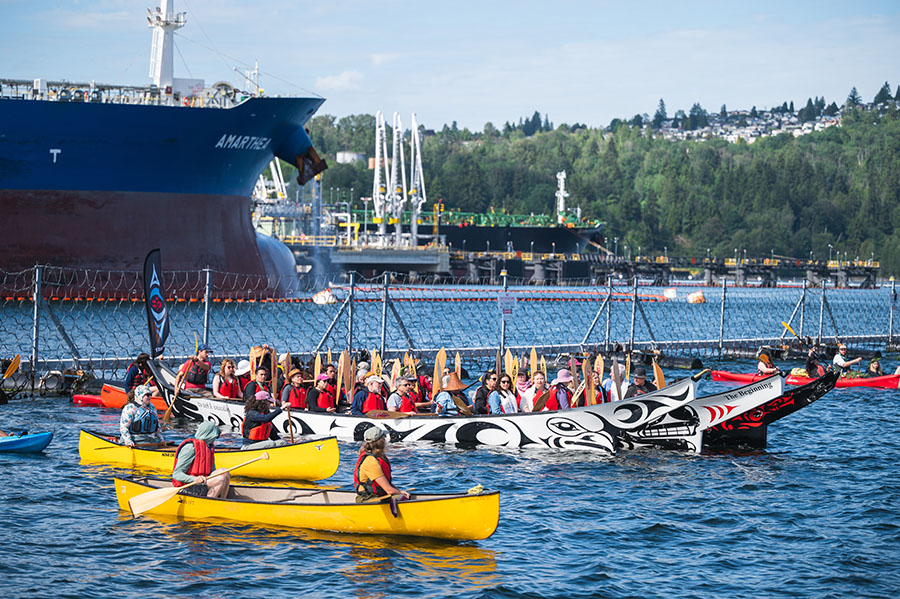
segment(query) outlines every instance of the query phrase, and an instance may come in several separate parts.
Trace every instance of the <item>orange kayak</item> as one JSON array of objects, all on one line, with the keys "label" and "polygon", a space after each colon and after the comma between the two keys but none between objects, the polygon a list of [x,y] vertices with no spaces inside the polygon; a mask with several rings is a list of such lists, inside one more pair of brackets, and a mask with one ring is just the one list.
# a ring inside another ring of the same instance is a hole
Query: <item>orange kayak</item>
[{"label": "orange kayak", "polygon": [[[127,402],[127,396],[124,388],[105,383],[101,390],[100,399],[103,407],[121,409]],[[169,408],[163,397],[152,397],[152,404],[160,411],[165,411]]]}]

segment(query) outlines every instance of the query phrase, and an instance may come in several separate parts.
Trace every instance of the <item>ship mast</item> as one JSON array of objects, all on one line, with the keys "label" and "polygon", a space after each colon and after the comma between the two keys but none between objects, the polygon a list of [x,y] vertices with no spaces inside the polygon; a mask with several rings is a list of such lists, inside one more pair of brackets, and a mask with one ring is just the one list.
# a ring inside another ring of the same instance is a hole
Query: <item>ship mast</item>
[{"label": "ship mast", "polygon": [[377,111],[376,116],[375,162],[374,166],[373,189],[372,196],[373,202],[374,220],[379,223],[379,239],[383,240],[387,232],[387,198],[385,182],[387,171],[386,161],[387,162],[385,122],[381,111]]},{"label": "ship mast", "polygon": [[161,0],[161,6],[154,11],[148,9],[149,16],[147,18],[149,25],[153,30],[153,39],[152,43],[149,75],[158,89],[171,89],[174,85],[173,60],[173,32],[186,24],[185,13],[174,13],[174,0]]},{"label": "ship mast", "polygon": [[411,207],[411,222],[410,226],[411,238],[411,244],[418,247],[418,221],[422,207],[427,202],[425,189],[419,133],[415,113],[413,113],[411,119],[411,167],[409,199]]},{"label": "ship mast", "polygon": [[[391,216],[396,220],[395,243],[397,247],[402,246],[402,217],[407,195],[407,184],[403,146],[402,142],[403,128],[399,113],[394,112],[392,124],[393,132],[393,143],[390,176],[391,193],[389,201]],[[398,173],[403,182],[398,181]]]}]

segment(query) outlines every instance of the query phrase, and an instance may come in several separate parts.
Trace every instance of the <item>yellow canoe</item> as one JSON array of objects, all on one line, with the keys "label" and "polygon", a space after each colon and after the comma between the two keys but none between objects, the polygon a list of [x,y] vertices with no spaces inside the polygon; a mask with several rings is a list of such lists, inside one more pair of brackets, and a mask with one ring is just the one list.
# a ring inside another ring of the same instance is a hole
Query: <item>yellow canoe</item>
[{"label": "yellow canoe", "polygon": [[[248,450],[216,448],[215,459],[217,468],[229,468],[269,452],[269,459],[256,461],[240,469],[239,476],[272,480],[322,480],[335,474],[339,464],[339,451],[336,437],[327,437],[264,450]],[[79,440],[79,454],[83,463],[121,464],[137,468],[148,468],[172,472],[177,444],[163,447],[130,448],[119,443],[118,438],[82,429]]]},{"label": "yellow canoe", "polygon": [[[259,525],[282,526],[332,532],[416,536],[458,540],[478,540],[488,538],[496,529],[499,518],[499,491],[471,494],[415,494],[410,500],[397,502],[397,517],[393,515],[388,501],[359,504],[355,502],[355,493],[317,488],[284,488],[231,485],[228,499],[216,499],[177,495],[145,513],[176,517],[186,520],[220,519],[245,522]],[[154,489],[171,487],[171,481],[142,478],[114,478],[119,509],[130,512],[129,499]]]}]

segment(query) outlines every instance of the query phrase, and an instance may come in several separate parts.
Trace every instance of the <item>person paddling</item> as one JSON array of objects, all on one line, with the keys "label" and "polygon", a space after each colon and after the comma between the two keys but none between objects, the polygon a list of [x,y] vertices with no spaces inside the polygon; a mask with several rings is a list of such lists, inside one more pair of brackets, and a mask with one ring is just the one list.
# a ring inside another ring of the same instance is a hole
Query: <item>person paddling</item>
[{"label": "person paddling", "polygon": [[841,342],[838,346],[838,352],[833,359],[833,364],[836,369],[839,369],[842,376],[846,374],[850,369],[850,367],[859,363],[862,361],[862,357],[858,357],[849,361],[847,358],[847,346]]},{"label": "person paddling", "polygon": [[400,490],[393,486],[392,479],[391,465],[385,454],[386,450],[387,440],[384,430],[373,426],[364,432],[364,442],[359,452],[359,456],[354,469],[354,485],[357,494],[355,502],[360,503],[376,497],[381,497],[389,495],[398,495],[408,500],[410,496],[408,492]]},{"label": "person paddling", "polygon": [[268,391],[259,391],[254,398],[246,401],[244,406],[245,414],[241,427],[243,439],[242,449],[263,449],[287,445],[287,441],[281,439],[272,422],[280,413],[290,405],[286,402],[270,411],[270,402],[274,401]]},{"label": "person paddling", "polygon": [[201,497],[222,498],[227,497],[230,484],[230,473],[226,472],[213,478],[208,478],[215,472],[214,443],[220,432],[214,423],[205,420],[198,427],[194,436],[183,441],[176,450],[172,478],[173,487],[180,487],[199,480],[198,484],[186,487],[179,494]]},{"label": "person paddling", "polygon": [[175,392],[174,397],[177,397],[180,389],[191,390],[209,396],[206,389],[206,385],[211,366],[209,359],[211,350],[207,344],[200,344],[197,349],[197,353],[184,363],[180,368],[175,380],[174,387]]},{"label": "person paddling", "polygon": [[165,442],[155,406],[151,402],[152,395],[150,389],[147,385],[143,385],[128,393],[130,401],[123,407],[120,419],[120,442],[130,447],[135,447],[137,441],[154,441],[161,444]]}]

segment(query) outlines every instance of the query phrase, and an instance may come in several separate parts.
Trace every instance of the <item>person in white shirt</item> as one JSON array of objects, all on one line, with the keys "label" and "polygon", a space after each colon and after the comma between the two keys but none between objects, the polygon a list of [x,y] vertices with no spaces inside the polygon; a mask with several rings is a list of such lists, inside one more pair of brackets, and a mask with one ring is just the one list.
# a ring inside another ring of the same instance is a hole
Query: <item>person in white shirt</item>
[{"label": "person in white shirt", "polygon": [[850,360],[847,359],[847,346],[842,343],[838,345],[838,352],[833,359],[833,364],[837,370],[838,368],[842,374],[851,369],[850,367],[861,362],[862,358],[860,357]]},{"label": "person in white shirt", "polygon": [[546,384],[546,377],[542,371],[538,370],[532,375],[532,386],[521,394],[520,411],[525,412],[530,412],[533,410],[534,402],[544,393],[550,389]]}]

